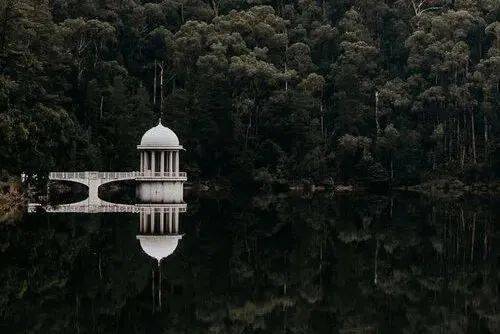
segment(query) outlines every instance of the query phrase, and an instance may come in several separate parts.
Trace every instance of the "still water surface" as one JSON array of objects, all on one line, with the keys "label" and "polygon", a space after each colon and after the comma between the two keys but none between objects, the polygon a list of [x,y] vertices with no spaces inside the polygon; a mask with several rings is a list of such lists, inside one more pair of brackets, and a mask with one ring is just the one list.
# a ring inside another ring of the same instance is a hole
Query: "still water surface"
[{"label": "still water surface", "polygon": [[59,214],[30,214],[14,224],[1,224],[0,242],[1,256],[0,281],[1,333],[382,333],[500,333],[500,328],[498,203],[484,200],[459,202],[433,201],[424,198],[401,196],[341,196],[325,195],[303,196],[189,196],[187,212],[179,214],[179,231],[183,236],[172,254],[160,262],[145,254],[136,235],[152,233],[141,230],[141,215],[137,213]]}]

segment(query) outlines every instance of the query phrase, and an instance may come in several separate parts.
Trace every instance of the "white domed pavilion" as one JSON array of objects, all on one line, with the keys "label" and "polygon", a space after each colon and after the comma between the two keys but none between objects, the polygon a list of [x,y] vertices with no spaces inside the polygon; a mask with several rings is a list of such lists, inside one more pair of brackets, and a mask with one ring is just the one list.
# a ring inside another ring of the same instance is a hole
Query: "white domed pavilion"
[{"label": "white domed pavilion", "polygon": [[179,143],[177,135],[169,128],[164,126],[160,120],[158,125],[145,132],[137,148],[140,154],[140,170],[139,175],[135,180],[140,182],[137,187],[137,195],[143,201],[149,202],[172,203],[181,203],[183,200],[183,184],[187,179],[186,173],[179,171],[180,151],[185,149]]},{"label": "white domed pavilion", "polygon": [[162,147],[183,148],[179,145],[179,141],[177,136],[172,130],[167,127],[163,126],[160,119],[160,121],[158,125],[148,130],[142,137],[140,146],[149,147]]},{"label": "white domed pavilion", "polygon": [[187,211],[187,204],[150,204],[138,204],[140,217],[139,226],[139,232],[136,237],[140,244],[141,248],[145,254],[154,259],[157,264],[153,269],[151,282],[154,293],[152,297],[153,311],[157,307],[161,310],[162,304],[162,271],[161,264],[162,260],[172,255],[176,250],[183,236],[180,232],[179,227],[179,214]]},{"label": "white domed pavilion", "polygon": [[140,207],[140,217],[139,232],[137,238],[143,251],[149,256],[157,260],[159,265],[161,260],[173,254],[183,236],[179,230],[179,213],[186,211],[186,204],[143,204],[138,206]]},{"label": "white domed pavilion", "polygon": [[178,245],[179,240],[182,239],[182,235],[138,235],[137,238],[140,242],[141,247],[146,254],[155,259],[159,262],[164,258],[168,257],[174,252]]}]

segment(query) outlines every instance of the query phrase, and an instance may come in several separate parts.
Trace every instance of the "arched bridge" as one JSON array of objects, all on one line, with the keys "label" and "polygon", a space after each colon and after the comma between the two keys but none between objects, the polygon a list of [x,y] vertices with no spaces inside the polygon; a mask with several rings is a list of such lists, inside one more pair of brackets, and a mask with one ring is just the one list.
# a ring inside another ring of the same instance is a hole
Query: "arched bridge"
[{"label": "arched bridge", "polygon": [[146,181],[187,181],[187,176],[185,172],[153,172],[149,171],[141,172],[136,171],[126,172],[107,172],[85,171],[83,172],[49,172],[49,180],[56,181],[66,181],[79,183],[87,186],[89,194],[88,201],[91,204],[98,204],[100,200],[98,196],[98,189],[101,185],[112,182],[129,180]]},{"label": "arched bridge", "polygon": [[133,171],[131,172],[100,172],[87,171],[83,172],[53,172],[49,173],[49,180],[55,180],[68,181],[80,183],[87,185],[89,180],[99,180],[100,185],[111,182],[118,181],[129,180],[133,180],[141,175],[142,173]]},{"label": "arched bridge", "polygon": [[151,203],[131,204],[123,204],[113,203],[101,200],[97,203],[89,204],[88,199],[79,202],[52,206],[51,205],[43,206],[37,203],[28,203],[28,212],[35,212],[40,208],[49,213],[138,213],[148,211],[154,212],[156,210],[160,209],[168,211],[177,210],[180,212],[186,212],[187,204],[183,203],[175,204],[160,204],[162,203],[155,204]]},{"label": "arched bridge", "polygon": [[49,173],[49,180],[56,181],[65,181],[74,182],[86,185],[89,193],[88,200],[89,204],[95,203],[99,203],[100,200],[98,196],[98,189],[101,185],[112,182],[130,180],[134,180],[141,174],[138,172],[100,172],[86,171],[84,172],[53,172]]}]

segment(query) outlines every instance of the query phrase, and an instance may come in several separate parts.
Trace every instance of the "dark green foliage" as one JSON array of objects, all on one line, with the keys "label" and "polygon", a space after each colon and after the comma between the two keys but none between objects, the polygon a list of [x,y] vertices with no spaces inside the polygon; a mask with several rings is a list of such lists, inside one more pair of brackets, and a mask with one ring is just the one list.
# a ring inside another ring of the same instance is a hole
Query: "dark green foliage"
[{"label": "dark green foliage", "polygon": [[0,223],[0,310],[0,328],[3,333],[271,333],[499,333],[498,310],[500,304],[498,284],[499,210],[498,202],[466,200],[462,202],[433,201],[399,195],[392,198],[381,196],[317,196],[312,197],[254,196],[238,191],[225,197],[190,197],[187,212],[180,216],[180,227],[183,237],[174,253],[161,261],[162,310],[158,304],[158,262],[145,254],[136,238],[139,228],[139,214],[51,214],[30,215],[12,225]]},{"label": "dark green foliage", "polygon": [[227,1],[193,1],[1,0],[0,5],[0,168],[12,174],[60,169],[83,170],[136,169],[138,162],[135,147],[144,131],[155,124],[160,116],[180,137],[187,151],[183,159],[185,168],[196,180],[223,177],[252,179],[309,180],[316,182],[331,178],[341,181],[416,183],[426,177],[446,173],[464,178],[467,170],[481,170],[481,177],[488,178],[498,172],[500,82],[500,30],[498,1],[353,0],[273,2]]}]

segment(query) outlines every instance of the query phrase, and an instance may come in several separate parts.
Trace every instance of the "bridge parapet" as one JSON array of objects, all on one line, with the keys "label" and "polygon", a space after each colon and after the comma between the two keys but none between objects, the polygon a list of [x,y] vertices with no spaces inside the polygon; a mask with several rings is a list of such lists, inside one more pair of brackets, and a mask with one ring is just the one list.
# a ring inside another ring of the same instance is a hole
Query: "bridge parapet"
[{"label": "bridge parapet", "polygon": [[43,206],[37,203],[30,203],[28,207],[28,212],[36,212],[39,208],[49,213],[121,213],[160,212],[161,209],[164,212],[171,212],[175,211],[182,212],[186,212],[187,208],[187,204],[183,203],[175,204],[150,204],[146,203],[142,204],[121,204],[108,202],[100,200],[93,204],[90,204],[88,199],[83,201],[75,203],[52,206]]},{"label": "bridge parapet", "polygon": [[155,172],[147,171],[145,172],[138,172],[136,177],[135,178],[136,180],[141,181],[177,181],[187,181],[187,173],[185,172]]},{"label": "bridge parapet", "polygon": [[187,176],[185,172],[139,172],[135,171],[127,172],[107,172],[85,171],[83,172],[53,172],[49,173],[49,180],[68,181],[82,184],[88,187],[90,203],[98,203],[99,199],[98,189],[101,185],[112,182],[130,180],[134,180],[140,183],[155,182],[173,182],[176,186],[178,182],[183,182],[187,180]]},{"label": "bridge parapet", "polygon": [[53,172],[49,173],[49,179],[54,180],[69,180],[67,181],[76,180],[101,180],[103,181],[114,180],[135,179],[140,173],[135,171],[129,172],[106,172],[88,171],[83,172]]},{"label": "bridge parapet", "polygon": [[156,179],[187,180],[187,172],[140,172],[136,171],[128,172],[107,172],[87,171],[82,172],[49,172],[49,180],[63,180],[81,182],[88,180],[100,180],[105,183],[115,180],[149,179],[147,180]]},{"label": "bridge parapet", "polygon": [[50,172],[49,175],[49,179],[72,180],[70,179],[87,179],[88,177],[88,173],[90,172]]}]

